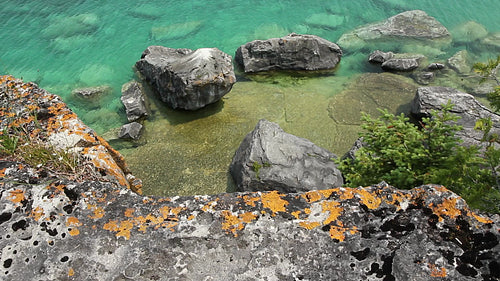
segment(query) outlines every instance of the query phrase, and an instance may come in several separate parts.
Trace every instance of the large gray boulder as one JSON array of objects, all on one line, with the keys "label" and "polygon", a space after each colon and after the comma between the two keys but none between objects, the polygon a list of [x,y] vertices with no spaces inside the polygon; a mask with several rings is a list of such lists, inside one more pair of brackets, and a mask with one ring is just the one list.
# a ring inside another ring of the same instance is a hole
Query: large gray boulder
[{"label": "large gray boulder", "polygon": [[266,40],[255,40],[239,47],[236,52],[235,61],[242,66],[245,72],[254,72],[274,70],[318,70],[334,68],[339,62],[342,55],[342,51],[338,45],[329,41],[314,35],[301,35],[293,33],[289,35],[281,38],[273,38]]},{"label": "large gray boulder", "polygon": [[334,161],[337,155],[317,146],[308,140],[286,133],[275,123],[264,120],[260,120],[254,130],[245,137],[233,158],[230,168],[230,172],[239,190],[244,191],[253,191],[276,190],[287,193],[329,188],[341,186],[343,182],[343,178]]},{"label": "large gray boulder", "polygon": [[146,106],[145,101],[145,97],[141,85],[135,81],[131,81],[131,82],[124,84],[121,91],[122,93],[121,100],[125,107],[127,117],[129,122],[135,121],[143,117],[148,115]]},{"label": "large gray boulder", "polygon": [[443,105],[451,102],[454,106],[451,112],[461,117],[456,123],[463,126],[463,130],[456,134],[463,140],[463,145],[479,145],[482,137],[483,133],[474,129],[477,120],[481,118],[491,118],[493,124],[492,133],[500,134],[500,116],[487,108],[475,99],[472,95],[465,93],[453,88],[445,87],[432,86],[428,87],[421,87],[417,89],[417,93],[411,105],[411,114],[418,118],[431,116],[431,110],[441,110]]},{"label": "large gray boulder", "polygon": [[374,42],[394,41],[400,39],[406,40],[413,39],[427,43],[451,43],[451,36],[448,30],[434,18],[428,15],[424,11],[418,10],[413,10],[401,13],[389,18],[385,21],[374,23],[360,27],[350,32],[343,34],[337,43],[343,48],[354,49],[361,48],[364,44]]},{"label": "large gray boulder", "polygon": [[419,67],[419,62],[417,59],[413,58],[391,58],[391,59],[384,61],[381,65],[382,69],[388,71],[399,71],[404,72],[411,71]]},{"label": "large gray boulder", "polygon": [[158,92],[162,101],[166,103],[171,107],[175,109],[196,110],[219,100],[230,91],[236,80],[232,64],[232,60],[230,56],[216,48],[202,48],[194,51],[189,49],[174,49],[161,46],[150,46],[143,53],[140,60],[135,63],[136,67]]}]

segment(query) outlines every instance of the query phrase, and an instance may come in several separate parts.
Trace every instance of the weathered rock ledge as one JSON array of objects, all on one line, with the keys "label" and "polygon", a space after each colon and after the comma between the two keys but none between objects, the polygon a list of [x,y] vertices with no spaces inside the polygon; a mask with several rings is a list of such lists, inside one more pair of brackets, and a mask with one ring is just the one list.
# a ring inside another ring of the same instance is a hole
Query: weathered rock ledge
[{"label": "weathered rock ledge", "polygon": [[[282,194],[276,191],[165,198],[140,196],[114,181],[78,181],[43,172],[39,169],[7,159],[0,159],[0,280],[265,280],[384,280],[500,280],[500,217],[476,214],[462,199],[442,186],[422,186],[406,192],[383,184],[362,188],[338,188],[300,193]],[[8,90],[18,87],[21,94],[25,86],[45,97],[49,95],[30,84],[23,84],[3,76],[2,99]],[[49,107],[52,118],[66,116]],[[2,108],[2,121],[15,119],[8,119],[6,109]]]}]

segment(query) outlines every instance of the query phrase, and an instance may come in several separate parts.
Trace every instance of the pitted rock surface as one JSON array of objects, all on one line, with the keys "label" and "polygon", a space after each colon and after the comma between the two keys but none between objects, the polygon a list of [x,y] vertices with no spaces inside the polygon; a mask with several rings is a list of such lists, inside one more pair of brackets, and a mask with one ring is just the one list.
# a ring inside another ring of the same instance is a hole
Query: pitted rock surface
[{"label": "pitted rock surface", "polygon": [[149,46],[143,53],[140,60],[135,63],[136,67],[159,94],[162,101],[166,103],[171,107],[175,109],[195,110],[218,101],[226,94],[230,91],[236,80],[233,68],[231,56],[223,52],[216,48],[203,48],[195,50],[185,49],[174,49],[161,46]]},{"label": "pitted rock surface", "polygon": [[120,98],[122,102],[125,107],[126,112],[128,121],[131,122],[136,121],[148,115],[145,99],[145,95],[143,91],[142,87],[139,83],[135,81],[131,81],[123,85],[121,90],[122,94],[121,98]]},{"label": "pitted rock surface", "polygon": [[16,163],[2,161],[0,218],[1,280],[208,280],[333,280],[435,280],[498,280],[498,261],[500,257],[500,218],[476,214],[470,210],[462,199],[441,186],[424,186],[408,191],[402,191],[383,185],[361,188],[341,188],[283,195],[277,191],[166,198],[143,197],[125,189],[116,189],[111,183],[93,182],[75,182],[44,177],[31,168]]},{"label": "pitted rock surface", "polygon": [[237,186],[240,191],[253,191],[276,190],[287,193],[337,187],[343,185],[343,178],[334,161],[337,156],[323,148],[317,146],[308,140],[286,133],[275,123],[262,119],[258,123],[253,131],[246,136],[235,153],[230,168],[230,172]]},{"label": "pitted rock surface", "polygon": [[236,52],[235,57],[235,61],[242,66],[245,72],[254,72],[274,70],[321,70],[334,68],[340,61],[342,55],[342,51],[338,45],[320,37],[313,35],[302,35],[293,33],[289,35],[281,38],[273,38],[266,40],[255,40],[239,47]]}]

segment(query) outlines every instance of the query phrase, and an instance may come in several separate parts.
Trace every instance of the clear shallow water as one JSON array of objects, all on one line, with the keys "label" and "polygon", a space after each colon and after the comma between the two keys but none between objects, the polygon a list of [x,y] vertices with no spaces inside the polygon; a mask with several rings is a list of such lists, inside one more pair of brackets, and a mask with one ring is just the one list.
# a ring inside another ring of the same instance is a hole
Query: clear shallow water
[{"label": "clear shallow water", "polygon": [[[161,1],[157,0],[139,1],[66,1],[54,0],[34,1],[6,0],[0,6],[0,74],[10,74],[32,81],[60,96],[73,108],[83,121],[102,134],[126,122],[123,106],[119,100],[121,85],[134,78],[133,66],[148,45],[162,45],[174,48],[216,47],[232,55],[238,46],[252,40],[282,36],[292,32],[314,34],[335,42],[344,33],[364,24],[382,20],[406,10],[421,9],[434,17],[450,30],[459,24],[471,20],[480,23],[491,33],[500,31],[499,0],[423,0],[419,1],[391,0],[321,1],[308,0],[284,1]],[[343,129],[329,118],[328,106],[331,98],[340,93],[361,73],[378,71],[365,63],[367,53],[346,51],[345,55],[335,75],[314,78],[264,75],[251,77],[239,76],[239,82],[221,103],[199,112],[174,112],[152,100],[153,116],[146,122],[147,144],[135,148],[119,143],[115,143],[139,177],[144,179],[148,192],[161,194],[217,193],[225,190],[228,166],[234,151],[245,134],[251,130],[259,118],[266,118],[279,123],[287,131],[309,139],[339,154],[343,154],[356,134],[355,128]],[[114,90],[97,103],[84,103],[70,94],[75,88],[108,85]],[[443,61],[457,50],[465,49],[483,59],[494,56],[498,50],[488,50],[471,43],[451,45],[433,59]],[[324,22],[332,17],[343,22],[335,27]],[[353,112],[359,113],[359,109],[353,107]]]}]

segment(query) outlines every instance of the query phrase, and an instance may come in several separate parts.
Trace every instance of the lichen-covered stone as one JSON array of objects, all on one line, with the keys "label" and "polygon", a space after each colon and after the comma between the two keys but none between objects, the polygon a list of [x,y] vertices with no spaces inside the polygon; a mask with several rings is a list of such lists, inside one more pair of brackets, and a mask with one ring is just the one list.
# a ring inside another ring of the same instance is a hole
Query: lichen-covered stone
[{"label": "lichen-covered stone", "polygon": [[423,186],[405,192],[385,185],[362,188],[340,188],[283,195],[277,191],[166,198],[143,197],[125,189],[115,189],[111,183],[93,182],[74,182],[45,177],[32,169],[19,163],[0,161],[1,180],[0,219],[1,278],[5,280],[185,280],[263,280],[370,280],[374,278],[389,280],[432,280],[439,277],[445,280],[498,280],[498,261],[500,257],[499,235],[500,217],[490,217],[472,212],[460,197],[440,186]]},{"label": "lichen-covered stone", "polygon": [[95,175],[102,176],[102,180],[108,180],[127,188],[140,192],[137,188],[129,183],[127,176],[130,172],[119,152],[115,150],[103,139],[81,121],[67,106],[59,97],[41,89],[34,83],[26,83],[11,76],[0,76],[0,131],[6,130],[9,134],[17,132],[26,135],[20,136],[30,139],[32,143],[49,143],[57,149],[73,152],[80,158],[91,162],[96,171]]}]

